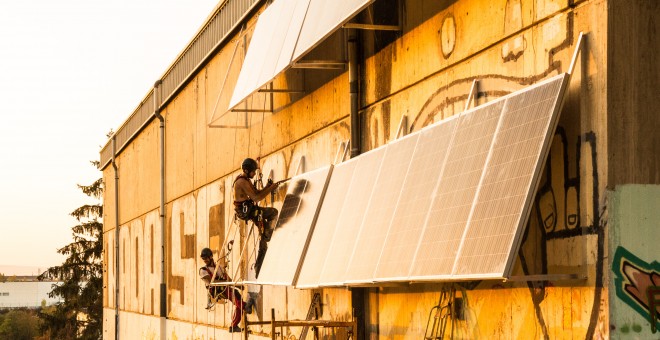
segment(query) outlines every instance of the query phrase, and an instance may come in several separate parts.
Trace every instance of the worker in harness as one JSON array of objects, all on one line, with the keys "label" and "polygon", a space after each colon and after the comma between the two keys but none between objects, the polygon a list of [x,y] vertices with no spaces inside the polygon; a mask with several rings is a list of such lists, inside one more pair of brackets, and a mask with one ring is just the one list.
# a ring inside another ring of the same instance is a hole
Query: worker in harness
[{"label": "worker in harness", "polygon": [[268,207],[260,207],[256,204],[267,196],[267,195],[276,190],[280,182],[273,182],[271,178],[263,189],[259,190],[252,181],[259,167],[257,161],[251,158],[246,158],[242,163],[241,167],[243,172],[234,180],[234,205],[236,216],[240,219],[246,221],[252,221],[257,227],[260,237],[258,253],[255,266],[256,277],[258,277],[261,266],[264,259],[267,248],[267,242],[269,241],[273,231],[273,227],[272,223],[278,215],[277,209]]},{"label": "worker in harness", "polygon": [[[247,305],[243,301],[240,293],[240,289],[234,286],[210,286],[211,282],[227,282],[231,280],[223,267],[218,268],[216,273],[216,264],[214,260],[212,251],[208,247],[201,250],[201,258],[206,265],[199,269],[199,275],[208,290],[208,297],[206,309],[210,309],[218,300],[223,299],[231,301],[235,307],[231,324],[228,332],[241,332],[242,329],[238,325],[245,310],[249,315],[252,311],[252,304]],[[215,280],[211,279],[215,272]]]}]

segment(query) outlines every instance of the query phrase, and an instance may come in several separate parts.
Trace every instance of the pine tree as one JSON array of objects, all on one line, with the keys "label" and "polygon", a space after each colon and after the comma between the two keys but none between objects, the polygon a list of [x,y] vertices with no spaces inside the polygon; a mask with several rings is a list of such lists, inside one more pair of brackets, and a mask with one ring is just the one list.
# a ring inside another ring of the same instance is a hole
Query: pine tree
[{"label": "pine tree", "polygon": [[[60,266],[51,267],[39,276],[39,280],[55,279],[59,281],[48,295],[52,298],[59,298],[63,301],[47,311],[40,313],[42,321],[42,331],[53,339],[98,339],[102,338],[103,298],[102,258],[103,244],[103,225],[100,220],[103,213],[103,207],[100,201],[103,190],[103,182],[101,177],[89,186],[77,185],[85,195],[97,200],[97,204],[86,204],[74,210],[71,215],[80,223],[72,227],[73,242],[59,249],[58,253],[68,256]],[[98,162],[91,163],[98,167]]]}]

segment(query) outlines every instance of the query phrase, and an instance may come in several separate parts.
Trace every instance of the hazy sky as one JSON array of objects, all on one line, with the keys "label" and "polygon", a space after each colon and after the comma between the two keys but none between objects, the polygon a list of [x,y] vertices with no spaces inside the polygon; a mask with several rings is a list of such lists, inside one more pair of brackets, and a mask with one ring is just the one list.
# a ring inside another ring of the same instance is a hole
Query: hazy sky
[{"label": "hazy sky", "polygon": [[37,266],[43,267],[60,264],[64,258],[55,251],[71,241],[71,227],[77,223],[68,213],[86,202],[93,203],[77,188],[76,184],[90,184],[102,175],[88,161],[99,159],[100,147],[107,142],[106,133],[122,124],[196,33],[220,0],[0,0],[0,265]]}]

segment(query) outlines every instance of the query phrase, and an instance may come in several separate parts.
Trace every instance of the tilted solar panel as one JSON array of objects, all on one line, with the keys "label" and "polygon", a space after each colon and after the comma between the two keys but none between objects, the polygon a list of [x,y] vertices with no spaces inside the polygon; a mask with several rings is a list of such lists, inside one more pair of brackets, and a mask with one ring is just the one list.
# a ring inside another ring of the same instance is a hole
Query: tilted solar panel
[{"label": "tilted solar panel", "polygon": [[535,86],[507,99],[500,124],[474,207],[474,211],[467,227],[463,243],[456,262],[453,275],[458,278],[463,277],[500,277],[508,271],[507,264],[513,261],[514,252],[519,246],[513,247],[516,239],[520,236],[526,224],[529,207],[535,191],[535,180],[540,170],[550,139],[554,132],[560,95],[566,77],[559,76]]},{"label": "tilted solar panel", "polygon": [[258,89],[271,81],[281,72],[290,65],[296,42],[300,33],[304,19],[310,0],[277,0],[270,5],[270,7],[281,6],[283,9],[279,13],[278,22],[270,28],[275,31],[270,42],[267,50],[263,53],[262,58],[263,66],[258,78],[255,89]]},{"label": "tilted solar panel", "polygon": [[257,279],[257,283],[262,284],[285,285],[293,285],[301,264],[303,254],[307,247],[310,236],[310,231],[315,222],[318,215],[318,210],[324,194],[332,167],[330,166],[306,173],[295,177],[291,179],[276,226],[269,244],[264,261]]},{"label": "tilted solar panel", "polygon": [[503,103],[499,101],[461,115],[458,119],[456,132],[450,145],[446,162],[439,181],[438,188],[431,206],[411,272],[413,277],[428,276],[439,277],[451,275],[455,258],[478,186],[481,175],[498,123]]},{"label": "tilted solar panel", "polygon": [[278,21],[282,11],[287,10],[284,6],[277,6],[271,5],[261,14],[253,32],[249,47],[242,65],[241,71],[233,92],[229,105],[229,109],[233,108],[249,95],[258,89],[257,84],[265,62],[264,58],[276,31],[274,27],[278,26],[282,27],[284,25]]},{"label": "tilted solar panel", "polygon": [[340,214],[337,219],[336,228],[331,244],[329,253],[324,265],[320,280],[320,286],[333,286],[342,285],[345,280],[346,269],[349,263],[351,256],[367,206],[376,182],[376,176],[380,168],[386,149],[382,147],[363,154],[357,160],[357,164]]},{"label": "tilted solar panel", "polygon": [[364,218],[357,241],[357,245],[354,249],[347,269],[346,282],[351,283],[372,282],[376,268],[400,195],[407,172],[419,138],[419,134],[414,134],[388,144],[385,149],[385,155],[381,165],[373,192],[369,201],[369,205],[364,213]]},{"label": "tilted solar panel", "polygon": [[299,275],[295,285],[299,288],[313,288],[318,287],[322,270],[330,249],[330,244],[336,229],[337,218],[341,213],[356,165],[358,158],[355,158],[334,166],[332,173],[319,214],[317,221],[314,227],[312,237]]},{"label": "tilted solar panel", "polygon": [[322,0],[311,0],[307,12],[294,54],[293,61],[297,61],[345,23],[367,6],[375,0],[336,0],[332,1]]},{"label": "tilted solar panel", "polygon": [[420,135],[418,142],[413,154],[410,167],[404,181],[399,201],[396,207],[375,274],[375,280],[395,281],[400,280],[407,280],[415,252],[419,242],[436,184],[443,168],[448,146],[454,133],[457,119],[455,117],[429,127],[416,134]]}]

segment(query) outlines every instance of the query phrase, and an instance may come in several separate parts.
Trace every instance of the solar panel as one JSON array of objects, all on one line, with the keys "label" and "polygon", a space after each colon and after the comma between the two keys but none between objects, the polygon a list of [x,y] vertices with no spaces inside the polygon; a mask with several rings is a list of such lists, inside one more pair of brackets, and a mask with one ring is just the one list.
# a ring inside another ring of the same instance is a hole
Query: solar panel
[{"label": "solar panel", "polygon": [[438,179],[441,173],[448,147],[456,125],[456,118],[452,118],[424,129],[419,134],[419,139],[413,154],[410,167],[404,181],[399,201],[396,207],[375,274],[375,280],[393,281],[407,279],[423,228],[425,219],[431,203],[431,199]]},{"label": "solar panel", "polygon": [[287,6],[295,6],[293,8],[292,15],[286,37],[282,44],[282,49],[278,59],[275,71],[272,73],[274,77],[291,65],[292,59],[296,44],[297,44],[305,17],[311,0],[288,0],[289,2],[293,2],[296,4],[286,5]]},{"label": "solar panel", "polygon": [[411,273],[414,278],[445,278],[451,275],[456,256],[480,180],[499,120],[504,101],[499,100],[462,115],[458,119],[458,125],[450,146],[449,151],[429,213],[415,258]]},{"label": "solar panel", "polygon": [[381,147],[364,154],[357,159],[357,164],[340,214],[337,219],[336,228],[331,244],[329,253],[325,262],[320,281],[320,286],[333,286],[342,285],[345,279],[346,269],[351,256],[368,203],[375,184],[377,175],[385,153],[385,148]]},{"label": "solar panel", "polygon": [[268,246],[267,252],[257,280],[258,284],[292,285],[302,262],[302,257],[308,245],[311,228],[316,221],[318,210],[324,194],[332,167],[330,166],[300,175],[291,179],[276,226]]},{"label": "solar panel", "polygon": [[293,56],[293,62],[297,61],[345,23],[367,6],[375,0],[336,0],[332,1],[322,0],[311,0]]},{"label": "solar panel", "polygon": [[307,288],[318,287],[322,269],[330,248],[330,243],[336,229],[337,218],[341,212],[357,162],[358,158],[354,158],[338,165],[333,168],[332,175],[329,182],[319,214],[317,221],[314,227],[312,237],[299,275],[295,285],[299,288]]},{"label": "solar panel", "polygon": [[512,248],[515,239],[519,237],[527,221],[527,212],[534,193],[535,180],[545,155],[544,150],[554,132],[559,95],[566,77],[559,76],[507,99],[499,129],[494,141],[490,157],[467,230],[454,272],[455,277],[467,276],[502,277],[507,270],[506,264],[511,262]]},{"label": "solar panel", "polygon": [[362,224],[355,248],[347,269],[346,282],[352,283],[371,282],[373,278],[394,212],[398,202],[403,184],[420,134],[414,134],[393,142],[386,146],[385,154],[368,207],[364,213],[365,218]]},{"label": "solar panel", "polygon": [[249,47],[242,65],[242,67],[230,101],[229,108],[233,108],[237,105],[244,99],[258,89],[257,84],[266,59],[267,53],[274,38],[274,34],[279,30],[274,27],[281,27],[284,25],[279,21],[279,17],[286,8],[283,6],[275,6],[281,1],[277,1],[265,10],[261,14],[253,32]]},{"label": "solar panel", "polygon": [[260,88],[271,81],[282,71],[291,64],[291,60],[294,50],[310,0],[276,0],[269,8],[273,7],[273,14],[278,13],[277,22],[271,27],[273,34],[267,50],[261,55],[263,66],[254,89]]}]

